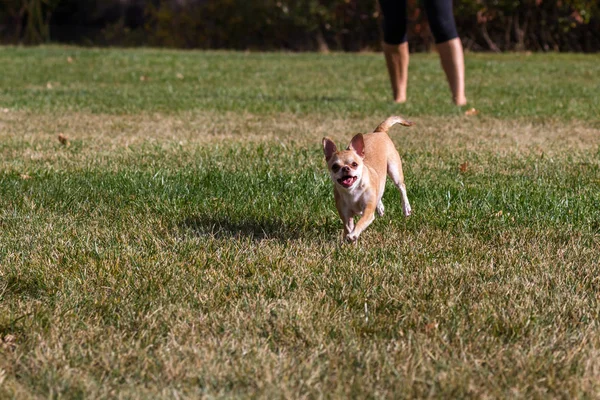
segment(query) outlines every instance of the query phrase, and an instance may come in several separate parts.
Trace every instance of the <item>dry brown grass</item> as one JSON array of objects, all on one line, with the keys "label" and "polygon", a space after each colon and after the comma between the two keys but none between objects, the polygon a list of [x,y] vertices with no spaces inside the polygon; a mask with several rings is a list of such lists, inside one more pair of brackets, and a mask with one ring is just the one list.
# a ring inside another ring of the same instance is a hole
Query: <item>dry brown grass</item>
[{"label": "dry brown grass", "polygon": [[[343,119],[324,116],[302,116],[291,114],[281,114],[276,117],[244,113],[183,112],[175,115],[149,114],[121,115],[70,113],[55,115],[12,111],[0,114],[0,137],[4,141],[18,140],[32,146],[54,139],[60,132],[75,140],[85,141],[91,145],[104,145],[125,146],[150,142],[217,143],[221,141],[289,141],[303,145],[319,144],[323,135],[329,135],[338,140],[345,140],[354,132],[368,132],[378,125],[386,115],[369,118],[353,118]],[[411,119],[417,124],[409,129],[395,127],[392,134],[400,144],[407,143],[415,146],[460,149],[471,151],[495,151],[509,152],[523,148],[538,147],[543,151],[572,150],[588,150],[597,148],[597,136],[600,131],[593,123],[577,121],[535,122],[528,120],[506,120],[480,117],[435,117],[425,116]]]},{"label": "dry brown grass", "polygon": [[[77,113],[56,115],[11,112],[0,114],[0,140],[6,144],[2,151],[4,160],[13,163],[20,157],[23,164],[27,161],[50,162],[66,158],[79,161],[107,159],[115,152],[124,153],[129,147],[144,146],[158,146],[163,148],[211,146],[223,143],[230,145],[252,143],[279,143],[284,151],[288,145],[319,149],[322,136],[330,136],[341,144],[347,142],[353,133],[371,131],[381,120],[382,116],[365,119],[339,119],[314,116],[308,118],[285,113],[276,117],[249,114],[192,112],[175,115],[145,114],[131,115],[102,115]],[[499,155],[563,155],[567,152],[577,153],[592,151],[597,148],[597,138],[600,132],[593,124],[575,121],[567,123],[557,122],[534,123],[527,120],[501,120],[482,117],[464,117],[423,117],[415,120],[416,125],[408,129],[395,127],[391,133],[401,152],[428,151],[432,152],[493,153]],[[60,152],[59,133],[81,148],[76,154]]]}]

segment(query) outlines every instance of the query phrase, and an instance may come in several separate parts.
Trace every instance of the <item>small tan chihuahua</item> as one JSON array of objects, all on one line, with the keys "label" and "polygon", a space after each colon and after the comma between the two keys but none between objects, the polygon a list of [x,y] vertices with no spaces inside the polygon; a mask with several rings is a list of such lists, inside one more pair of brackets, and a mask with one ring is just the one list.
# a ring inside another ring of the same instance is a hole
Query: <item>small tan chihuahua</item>
[{"label": "small tan chihuahua", "polygon": [[[347,149],[339,151],[333,141],[326,137],[322,140],[325,157],[334,185],[334,195],[337,210],[344,225],[345,238],[351,242],[355,242],[361,233],[373,222],[375,211],[381,216],[385,213],[382,201],[386,180],[386,174],[390,177],[401,194],[404,214],[407,218],[411,213],[411,208],[407,196],[402,168],[401,159],[387,132],[395,123],[410,127],[413,123],[398,116],[391,116],[384,121],[370,134],[358,134],[353,137]],[[357,214],[362,216],[355,226],[354,218]]]}]

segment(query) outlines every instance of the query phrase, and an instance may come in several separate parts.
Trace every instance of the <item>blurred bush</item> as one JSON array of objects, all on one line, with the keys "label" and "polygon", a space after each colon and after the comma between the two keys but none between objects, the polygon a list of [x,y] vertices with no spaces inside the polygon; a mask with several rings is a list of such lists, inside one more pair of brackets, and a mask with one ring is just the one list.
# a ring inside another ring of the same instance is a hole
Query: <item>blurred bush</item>
[{"label": "blurred bush", "polygon": [[357,50],[377,44],[379,35],[375,3],[356,0],[256,0],[252,1],[240,0],[201,1],[183,3],[161,0],[157,6],[150,4],[146,9],[147,21],[145,27],[152,45],[158,45],[193,48],[275,49],[310,50],[319,49],[325,51],[332,47],[339,50]]},{"label": "blurred bush", "polygon": [[462,0],[455,3],[455,14],[460,35],[468,48],[497,51],[505,50],[564,51],[600,51],[600,8],[596,0]]},{"label": "blurred bush", "polygon": [[22,40],[26,43],[40,43],[50,40],[49,26],[53,11],[58,5],[61,0],[3,0],[0,4],[0,35],[7,41],[18,42]]},{"label": "blurred bush", "polygon": [[[3,42],[32,44],[51,41],[81,44],[133,46],[141,45],[186,48],[201,48],[318,50],[323,51],[335,50],[356,51],[380,48],[380,16],[376,0],[93,0],[3,0],[0,4],[0,37]],[[460,35],[466,48],[477,51],[600,51],[600,7],[597,0],[454,0],[455,15]],[[433,44],[427,25],[425,14],[419,9],[419,0],[409,0],[409,38],[413,51],[426,50]]]}]

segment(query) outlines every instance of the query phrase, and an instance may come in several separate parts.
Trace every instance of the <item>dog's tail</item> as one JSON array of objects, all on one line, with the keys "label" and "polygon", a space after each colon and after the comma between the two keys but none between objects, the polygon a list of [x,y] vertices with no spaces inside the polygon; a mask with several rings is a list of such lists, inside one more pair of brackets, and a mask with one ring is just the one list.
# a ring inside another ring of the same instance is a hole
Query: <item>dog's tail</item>
[{"label": "dog's tail", "polygon": [[400,124],[404,126],[409,126],[414,125],[414,123],[406,120],[399,116],[391,116],[381,123],[374,131],[375,132],[387,132],[392,126],[396,124]]}]

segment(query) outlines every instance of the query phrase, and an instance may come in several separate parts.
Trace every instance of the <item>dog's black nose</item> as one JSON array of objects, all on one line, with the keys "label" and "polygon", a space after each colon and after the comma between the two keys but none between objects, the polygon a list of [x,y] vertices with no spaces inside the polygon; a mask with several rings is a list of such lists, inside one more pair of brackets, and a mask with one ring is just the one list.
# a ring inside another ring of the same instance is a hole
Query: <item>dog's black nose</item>
[{"label": "dog's black nose", "polygon": [[346,173],[350,171],[350,167],[346,166],[345,165],[342,169],[342,171]]}]

